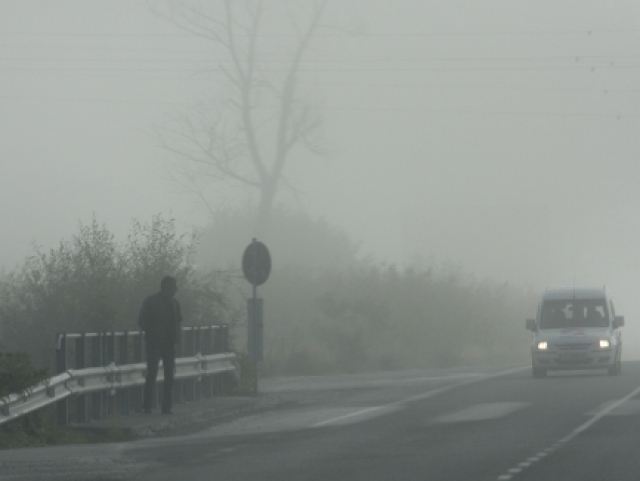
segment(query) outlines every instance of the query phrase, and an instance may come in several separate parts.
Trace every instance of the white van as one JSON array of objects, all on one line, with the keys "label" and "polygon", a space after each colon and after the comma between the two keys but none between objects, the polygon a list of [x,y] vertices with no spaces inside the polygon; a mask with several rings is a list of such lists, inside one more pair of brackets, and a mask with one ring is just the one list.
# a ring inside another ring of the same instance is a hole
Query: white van
[{"label": "white van", "polygon": [[539,378],[546,376],[548,370],[599,369],[607,369],[610,375],[618,375],[621,371],[622,342],[620,329],[624,324],[624,317],[616,315],[613,302],[606,288],[572,288],[550,289],[545,291],[539,304],[536,319],[526,319],[526,329],[533,331],[533,340],[531,348],[533,377]]}]

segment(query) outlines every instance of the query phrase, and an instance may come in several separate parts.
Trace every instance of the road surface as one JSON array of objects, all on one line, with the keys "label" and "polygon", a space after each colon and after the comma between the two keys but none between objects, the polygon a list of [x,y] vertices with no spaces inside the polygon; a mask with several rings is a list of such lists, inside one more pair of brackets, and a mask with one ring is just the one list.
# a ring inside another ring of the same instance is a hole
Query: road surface
[{"label": "road surface", "polygon": [[213,480],[323,480],[375,481],[382,480],[542,480],[547,481],[640,480],[640,362],[624,362],[622,375],[613,378],[602,372],[552,374],[546,379],[532,379],[528,367],[415,371],[263,381],[263,393],[284,400],[279,407],[222,421],[189,435],[142,440],[131,443],[7,451],[0,452],[0,481],[24,479],[190,481]]}]

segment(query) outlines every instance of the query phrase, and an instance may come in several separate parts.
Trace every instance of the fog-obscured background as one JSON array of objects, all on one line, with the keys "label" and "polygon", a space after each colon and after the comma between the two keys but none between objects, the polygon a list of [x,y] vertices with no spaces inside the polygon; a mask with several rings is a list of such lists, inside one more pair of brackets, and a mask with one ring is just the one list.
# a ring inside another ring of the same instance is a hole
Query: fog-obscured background
[{"label": "fog-obscured background", "polygon": [[[640,7],[636,1],[511,2],[350,0],[330,3],[322,22],[332,27],[319,29],[301,67],[299,94],[322,114],[323,157],[299,149],[285,168],[288,187],[282,186],[275,204],[343,232],[358,248],[358,256],[399,267],[452,265],[474,279],[539,290],[556,285],[608,285],[613,290],[619,311],[626,316],[627,356],[640,351],[638,284],[640,227],[638,181],[640,174]],[[166,127],[187,109],[220,92],[225,61],[208,41],[189,34],[152,12],[153,2],[114,0],[108,2],[0,0],[0,265],[8,272],[33,253],[33,243],[46,249],[77,233],[78,222],[90,223],[94,215],[124,240],[134,217],[146,222],[159,213],[175,219],[178,231],[210,227],[212,212],[240,209],[256,204],[252,191],[232,183],[203,183],[200,198],[175,181],[175,156],[160,147]],[[237,263],[252,234],[245,236],[204,244],[198,263],[227,269]],[[267,68],[277,72],[287,51],[287,36],[267,24],[259,39],[267,48]],[[274,254],[292,249],[274,244]],[[512,319],[524,333],[524,319]],[[310,258],[322,247],[311,245]]]}]

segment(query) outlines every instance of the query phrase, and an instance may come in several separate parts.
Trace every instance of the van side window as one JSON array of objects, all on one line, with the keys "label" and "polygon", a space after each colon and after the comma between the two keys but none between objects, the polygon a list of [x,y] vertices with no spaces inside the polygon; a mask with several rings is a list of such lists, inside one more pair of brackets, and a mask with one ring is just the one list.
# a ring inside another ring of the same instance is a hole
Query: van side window
[{"label": "van side window", "polygon": [[610,299],[609,303],[611,312],[612,319],[614,319],[616,315],[615,314],[615,310],[613,304],[613,303]]}]

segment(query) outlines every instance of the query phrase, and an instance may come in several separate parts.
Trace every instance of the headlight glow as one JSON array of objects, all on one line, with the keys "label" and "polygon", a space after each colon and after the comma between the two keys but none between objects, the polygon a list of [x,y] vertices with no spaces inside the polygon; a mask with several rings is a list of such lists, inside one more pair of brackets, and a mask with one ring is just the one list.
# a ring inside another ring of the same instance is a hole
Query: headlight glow
[{"label": "headlight glow", "polygon": [[599,343],[600,348],[609,348],[610,346],[610,341],[608,340],[600,340]]},{"label": "headlight glow", "polygon": [[548,348],[548,343],[545,341],[541,341],[543,342],[539,342],[537,346],[538,350],[547,350]]}]

